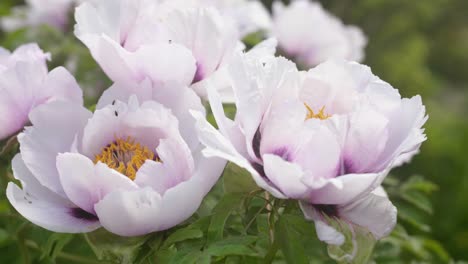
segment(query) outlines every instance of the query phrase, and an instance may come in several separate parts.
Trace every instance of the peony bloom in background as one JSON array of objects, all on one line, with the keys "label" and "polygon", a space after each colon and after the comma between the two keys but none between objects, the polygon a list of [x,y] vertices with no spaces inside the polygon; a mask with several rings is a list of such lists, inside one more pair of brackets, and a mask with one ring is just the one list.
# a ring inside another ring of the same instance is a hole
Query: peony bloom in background
[{"label": "peony bloom in background", "polygon": [[75,3],[86,1],[87,0],[26,0],[26,5],[17,7],[13,9],[13,13],[11,16],[1,19],[1,25],[4,30],[11,31],[30,26],[37,26],[45,24],[56,28],[63,31],[67,25],[70,12]]},{"label": "peony bloom in background", "polygon": [[293,59],[298,63],[309,68],[317,65],[329,59],[343,59],[360,62],[364,59],[364,49],[367,43],[367,40],[363,33],[358,27],[345,25],[337,18],[324,9],[319,3],[306,0],[296,0],[286,7],[281,1],[275,1],[273,7],[273,13],[271,34],[278,39],[280,49],[284,54]]},{"label": "peony bloom in background", "polygon": [[44,52],[39,48],[37,44],[27,44],[19,47],[12,53],[4,49],[0,48],[0,109],[2,124],[0,131],[0,139],[4,139],[21,130],[28,121],[28,115],[33,109],[42,104],[53,101],[59,100],[79,104],[83,104],[82,95],[82,91],[79,87],[74,78],[65,68],[59,67],[48,73],[46,62],[50,58],[50,54]]},{"label": "peony bloom in background", "polygon": [[[196,145],[189,147],[186,142],[193,139],[181,137],[181,133],[196,138],[194,127],[186,127],[182,129],[191,129],[191,133],[181,130],[177,117],[172,114],[170,109],[154,101],[138,102],[136,96],[132,96],[127,103],[115,100],[98,110],[93,114],[81,106],[55,102],[43,105],[35,109],[30,115],[32,125],[19,135],[20,152],[13,161],[14,177],[22,182],[22,189],[10,182],[7,189],[7,197],[15,209],[26,218],[36,224],[52,231],[72,233],[92,231],[101,226],[113,233],[124,236],[135,236],[170,228],[189,218],[197,209],[203,198],[217,180],[226,162],[216,158],[206,158],[200,154],[201,146]],[[173,109],[175,113],[181,110]]]},{"label": "peony bloom in background", "polygon": [[[125,0],[104,0],[99,2],[85,3],[78,7],[75,14],[76,20],[75,34],[90,50],[94,58],[113,81],[120,82],[140,82],[147,77],[154,83],[162,86],[172,83],[189,86],[197,84],[215,74],[242,45],[239,40],[239,36],[232,20],[222,16],[215,8],[196,8],[176,9],[173,2],[167,2],[158,3],[154,1],[142,0],[135,1]],[[203,87],[199,88],[193,87],[199,94],[203,94]],[[117,10],[109,14],[108,10]]]},{"label": "peony bloom in background", "polygon": [[328,61],[307,72],[299,72],[293,63],[283,58],[272,58],[263,61],[251,60],[244,56],[238,56],[229,69],[236,98],[237,115],[234,121],[225,117],[216,90],[209,89],[210,101],[219,129],[215,130],[204,118],[202,114],[193,113],[197,117],[200,140],[206,145],[205,154],[225,158],[248,170],[257,184],[278,198],[289,198],[299,200],[306,218],[315,220],[319,239],[328,243],[339,245],[344,242],[344,236],[330,225],[329,218],[335,218],[368,229],[377,240],[390,233],[396,223],[396,210],[383,192],[375,191],[394,165],[414,154],[425,139],[422,126],[426,120],[425,109],[419,96],[408,99],[400,97],[398,91],[372,74],[369,68],[357,63],[342,61]]}]

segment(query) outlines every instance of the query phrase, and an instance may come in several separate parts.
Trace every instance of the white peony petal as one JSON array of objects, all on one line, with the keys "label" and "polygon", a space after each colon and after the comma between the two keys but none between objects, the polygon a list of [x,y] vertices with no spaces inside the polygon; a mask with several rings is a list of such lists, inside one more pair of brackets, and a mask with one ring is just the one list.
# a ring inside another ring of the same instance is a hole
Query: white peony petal
[{"label": "white peony petal", "polygon": [[74,140],[84,126],[91,114],[88,110],[80,106],[64,102],[57,101],[36,107],[31,113],[29,118],[34,126],[26,128],[25,132],[21,133],[18,137],[21,153],[25,164],[42,185],[63,196],[65,195],[62,188],[56,166],[56,157],[58,153],[70,151]]},{"label": "white peony petal", "polygon": [[371,192],[370,194],[350,204],[340,207],[339,212],[340,216],[352,223],[367,228],[374,235],[376,239],[380,239],[390,234],[397,222],[397,209],[393,205],[388,198]]},{"label": "white peony petal", "polygon": [[255,182],[262,188],[268,191],[277,198],[283,199],[287,197],[277,189],[267,182],[265,178],[260,175],[254,168],[250,162],[237,152],[237,151],[231,143],[213,127],[208,122],[202,114],[192,111],[192,115],[197,119],[197,128],[200,141],[207,147],[202,152],[208,157],[219,157],[228,160],[245,169],[251,174]]},{"label": "white peony petal", "polygon": [[129,191],[117,190],[107,195],[99,202],[95,206],[95,210],[102,226],[111,232],[123,236],[135,236],[147,234],[161,229],[161,225],[160,218],[165,216],[161,214],[161,197],[157,192],[148,187],[134,191]]},{"label": "white peony petal", "polygon": [[281,157],[274,155],[269,154],[265,154],[262,158],[263,158],[265,174],[288,198],[299,199],[303,198],[308,190],[307,186],[300,181],[304,174],[300,166],[296,164],[283,160]]},{"label": "white peony petal", "polygon": [[83,155],[76,153],[67,153],[63,154],[59,154],[57,158],[57,168],[59,172],[61,182],[64,190],[68,198],[75,204],[84,210],[95,215],[94,205],[109,193],[116,190],[134,190],[138,188],[136,184],[127,177],[109,168],[105,164],[99,163],[94,166],[93,162]]},{"label": "white peony petal", "polygon": [[100,227],[99,222],[95,216],[85,212],[78,208],[69,207],[66,205],[45,200],[37,199],[19,188],[14,183],[10,182],[7,188],[7,198],[16,210],[24,217],[33,223],[47,229],[55,232],[68,233],[77,233],[90,232]]}]

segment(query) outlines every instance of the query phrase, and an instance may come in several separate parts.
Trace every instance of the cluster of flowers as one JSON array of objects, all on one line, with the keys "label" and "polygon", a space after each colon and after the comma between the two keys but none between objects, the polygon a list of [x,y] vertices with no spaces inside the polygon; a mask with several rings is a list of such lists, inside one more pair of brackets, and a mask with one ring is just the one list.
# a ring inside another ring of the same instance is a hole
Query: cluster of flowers
[{"label": "cluster of flowers", "polygon": [[[21,183],[22,189],[12,182],[7,187],[8,199],[18,212],[33,223],[56,232],[89,232],[101,227],[121,236],[135,236],[171,228],[189,218],[221,175],[227,160],[249,171],[256,183],[277,198],[298,200],[306,218],[314,221],[319,239],[331,244],[343,244],[344,235],[331,226],[330,219],[339,219],[349,224],[366,228],[378,239],[388,234],[396,223],[396,210],[380,186],[390,169],[409,160],[418,150],[425,137],[422,127],[427,118],[420,97],[402,98],[396,89],[374,75],[368,67],[345,59],[360,60],[365,39],[357,28],[344,26],[315,3],[296,1],[288,7],[275,4],[272,33],[279,39],[280,48],[301,62],[317,66],[308,71],[298,71],[296,64],[285,58],[275,56],[277,41],[269,38],[246,52],[240,40],[248,32],[258,29],[259,20],[246,18],[242,8],[252,5],[254,10],[263,10],[257,2],[232,1],[230,6],[211,1],[102,0],[84,2],[75,11],[75,34],[89,49],[93,57],[113,82],[100,98],[94,114],[83,106],[82,92],[74,79],[63,67],[48,71],[46,61],[51,57],[34,44],[21,46],[12,53],[0,49],[0,77],[2,124],[0,138],[6,138],[19,130],[20,152],[12,161],[14,175]],[[237,112],[234,121],[225,116],[222,102],[235,102]],[[207,120],[203,101],[209,102],[218,127],[214,128]],[[317,34],[310,36],[307,27],[318,27]],[[308,22],[299,21],[306,15]]]}]

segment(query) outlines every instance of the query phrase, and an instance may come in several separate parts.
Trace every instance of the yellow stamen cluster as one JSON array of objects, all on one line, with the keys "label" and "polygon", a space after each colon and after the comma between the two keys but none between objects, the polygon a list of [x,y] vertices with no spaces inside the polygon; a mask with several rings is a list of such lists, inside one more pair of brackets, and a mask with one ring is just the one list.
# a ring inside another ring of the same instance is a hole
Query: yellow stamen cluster
[{"label": "yellow stamen cluster", "polygon": [[328,119],[331,116],[327,114],[325,114],[324,109],[325,111],[325,106],[324,106],[320,109],[318,113],[314,113],[313,109],[308,105],[304,103],[305,106],[308,112],[306,118],[306,120],[314,118],[322,120]]},{"label": "yellow stamen cluster", "polygon": [[95,158],[94,163],[101,162],[107,164],[110,168],[115,170],[125,175],[132,180],[134,180],[136,176],[136,173],[146,160],[152,160],[159,161],[154,152],[150,150],[146,147],[141,145],[130,137],[125,138],[127,139],[118,138],[112,143],[103,148],[100,154],[96,155]]}]

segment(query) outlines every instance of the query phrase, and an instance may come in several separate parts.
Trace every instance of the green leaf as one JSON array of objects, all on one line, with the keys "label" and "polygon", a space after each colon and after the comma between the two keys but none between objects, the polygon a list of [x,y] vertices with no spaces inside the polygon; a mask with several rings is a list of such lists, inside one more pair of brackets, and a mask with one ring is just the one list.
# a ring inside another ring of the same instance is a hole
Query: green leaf
[{"label": "green leaf", "polygon": [[188,227],[180,229],[176,231],[167,238],[162,247],[162,248],[166,248],[173,244],[183,241],[191,239],[194,239],[203,237],[203,232],[199,229],[193,229],[193,227],[189,226]]},{"label": "green leaf", "polygon": [[258,239],[254,236],[244,236],[240,237],[231,237],[227,239],[214,243],[208,246],[204,253],[211,255],[209,256],[223,257],[231,255],[250,256],[256,256],[258,255],[256,251],[248,246],[252,244]]},{"label": "green leaf", "polygon": [[401,193],[401,198],[418,208],[429,214],[433,213],[432,205],[430,199],[425,195],[419,192],[413,191],[406,191]]},{"label": "green leaf", "polygon": [[426,194],[430,194],[433,192],[438,190],[438,186],[431,182],[424,179],[424,177],[417,175],[410,177],[407,181],[402,184],[401,188],[403,192],[406,192],[411,190],[415,191],[419,191],[424,193]]},{"label": "green leaf", "polygon": [[416,210],[414,210],[414,207],[410,206],[406,203],[402,202],[395,202],[395,204],[398,209],[398,218],[409,224],[414,227],[424,232],[429,232],[431,231],[431,227],[424,222],[427,221],[427,215],[420,211]]},{"label": "green leaf", "polygon": [[222,239],[225,228],[226,221],[233,211],[239,208],[240,205],[243,198],[240,194],[226,194],[219,202],[217,206],[213,209],[213,213],[208,230],[208,243],[210,243]]},{"label": "green leaf", "polygon": [[86,238],[89,244],[99,260],[108,261],[118,263],[126,264],[135,263],[135,261],[139,255],[141,247],[150,239],[150,235],[143,236],[137,237],[121,237],[113,234],[101,228],[91,233],[86,234]]},{"label": "green leaf", "polygon": [[303,246],[301,242],[301,235],[297,231],[293,229],[290,222],[284,217],[280,217],[276,224],[275,237],[275,241],[279,242],[279,246],[285,257],[287,263],[295,264],[308,263],[308,259]]},{"label": "green leaf", "polygon": [[41,256],[41,260],[47,258],[53,261],[57,256],[63,249],[71,240],[74,236],[71,234],[67,234],[53,233],[49,238],[47,242],[43,248],[43,252]]},{"label": "green leaf", "polygon": [[365,228],[354,225],[351,225],[341,220],[333,218],[328,218],[328,222],[334,228],[345,236],[345,242],[341,245],[328,245],[328,253],[330,257],[340,263],[355,264],[368,263],[373,251],[376,241],[373,235]]},{"label": "green leaf", "polygon": [[228,164],[223,174],[223,183],[224,189],[226,193],[249,193],[258,189],[258,187],[251,177],[250,173],[236,165],[232,163],[228,163]]}]

